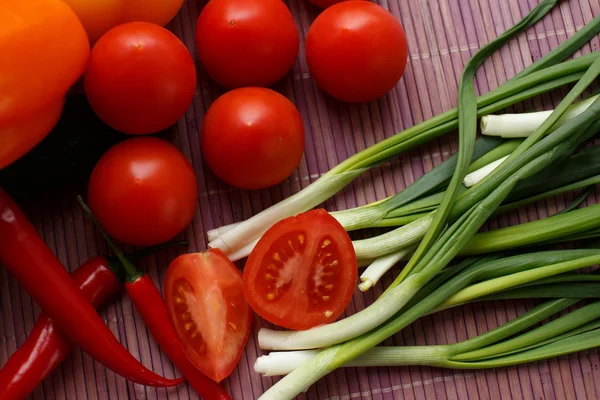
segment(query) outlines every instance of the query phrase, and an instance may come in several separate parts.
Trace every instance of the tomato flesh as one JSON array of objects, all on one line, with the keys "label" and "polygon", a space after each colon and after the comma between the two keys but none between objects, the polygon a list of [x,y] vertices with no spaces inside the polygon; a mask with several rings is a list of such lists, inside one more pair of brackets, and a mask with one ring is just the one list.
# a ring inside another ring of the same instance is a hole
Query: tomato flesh
[{"label": "tomato flesh", "polygon": [[357,261],[351,240],[341,225],[324,210],[316,210],[294,217],[288,218],[276,224],[265,233],[249,257],[244,272],[244,289],[249,303],[260,316],[273,323],[286,328],[300,330],[335,321],[340,316],[351,300],[355,287],[357,276]]},{"label": "tomato flesh", "polygon": [[165,283],[165,297],[171,318],[187,356],[194,365],[210,378],[219,382],[232,373],[242,354],[249,337],[251,326],[252,312],[244,297],[241,272],[218,250],[210,250],[204,253],[189,254],[178,257],[170,264]]}]

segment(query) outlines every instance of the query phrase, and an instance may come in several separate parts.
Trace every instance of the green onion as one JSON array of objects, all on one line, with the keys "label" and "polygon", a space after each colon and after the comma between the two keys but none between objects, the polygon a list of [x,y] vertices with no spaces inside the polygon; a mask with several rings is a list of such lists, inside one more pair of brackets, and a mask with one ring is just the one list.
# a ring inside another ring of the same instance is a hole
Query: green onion
[{"label": "green onion", "polygon": [[[593,331],[599,327],[600,303],[595,303],[584,307],[572,313],[519,336],[507,339],[529,328],[549,317],[577,303],[580,299],[559,299],[542,304],[521,316],[491,331],[471,339],[456,344],[427,346],[376,347],[348,362],[345,367],[425,365],[450,368],[468,368],[472,369],[494,367],[498,363],[506,364],[504,357],[511,353],[519,355],[520,363],[532,361],[530,351],[538,348],[548,355],[548,345],[560,342],[572,337],[581,338],[581,334]],[[307,351],[277,352],[259,358],[255,365],[255,371],[271,376],[288,374],[305,362],[309,361],[319,354],[315,349]],[[581,346],[575,349],[570,347],[569,352],[580,350]],[[553,351],[566,351],[554,346]],[[484,358],[486,366],[480,364]],[[589,342],[583,347],[590,348]]]},{"label": "green onion", "polygon": [[[533,133],[550,115],[553,111],[543,111],[538,112],[515,114],[488,115],[481,118],[481,130],[482,134],[492,136],[500,136],[504,138],[520,138],[527,137]],[[559,127],[567,121],[577,116],[587,109],[599,95],[596,95],[570,106],[563,116],[557,120],[555,127]]]},{"label": "green onion", "polygon": [[[264,211],[222,233],[209,243],[210,247],[219,248],[229,254],[251,244],[272,225],[282,219],[308,210],[323,202],[349,183],[367,169],[442,135],[456,129],[458,111],[454,109],[426,121],[372,146],[354,155],[331,170],[306,188]],[[477,104],[479,116],[487,115],[526,99],[578,80],[582,77],[581,71],[587,69],[598,57],[600,53],[595,52],[531,74],[517,80],[509,82],[490,92],[479,97]],[[375,213],[372,218],[376,221],[380,216]]]},{"label": "green onion", "polygon": [[[461,156],[460,151],[457,171],[452,178],[448,193],[438,210],[435,224],[416,254],[416,262],[408,263],[414,267],[400,278],[371,306],[353,316],[356,324],[365,323],[363,333],[373,328],[371,323],[379,319],[381,324],[388,319],[389,310],[377,309],[387,297],[395,296],[398,301],[393,304],[394,310],[398,311],[409,302],[411,297],[437,275],[442,268],[446,266],[507,196],[519,180],[533,175],[570,152],[594,134],[600,125],[596,121],[600,105],[600,101],[595,101],[585,112],[548,135],[553,124],[559,119],[574,99],[574,94],[583,90],[600,72],[600,62],[594,62],[578,83],[539,129],[522,143],[502,165],[474,188],[480,190],[475,197],[462,196],[456,203],[452,201],[464,176],[472,150],[471,146],[460,146],[469,157]],[[391,322],[378,328],[373,332],[322,351],[276,384],[262,396],[266,399],[279,399],[292,398],[324,375],[366,351],[422,315],[415,313],[413,307]],[[344,336],[335,331],[344,321],[329,325],[329,329],[322,332],[336,336],[336,341]],[[554,3],[544,1],[527,17],[526,21],[541,10],[547,11]],[[447,217],[455,223],[443,230],[442,224]],[[463,114],[463,119],[469,128],[472,124],[467,115]],[[460,137],[468,144],[475,139]],[[351,337],[359,330],[352,327]],[[399,290],[410,296],[397,295]],[[527,27],[527,22],[521,22],[520,27]],[[489,48],[484,47],[480,52],[485,53]],[[468,94],[465,102],[472,102]],[[436,304],[427,304],[431,310]],[[379,312],[381,318],[371,315]],[[469,84],[461,80],[461,86]],[[588,257],[589,262],[596,260]]]}]

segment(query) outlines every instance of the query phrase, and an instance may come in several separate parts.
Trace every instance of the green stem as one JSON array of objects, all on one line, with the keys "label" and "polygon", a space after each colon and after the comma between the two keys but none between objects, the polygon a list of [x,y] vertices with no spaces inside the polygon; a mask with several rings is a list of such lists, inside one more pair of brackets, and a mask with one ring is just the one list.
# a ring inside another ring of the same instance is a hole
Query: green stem
[{"label": "green stem", "polygon": [[85,203],[80,195],[78,195],[77,200],[83,209],[85,213],[89,216],[119,261],[123,269],[124,269],[127,281],[132,283],[144,275],[144,273],[136,268],[125,256],[121,250],[116,246],[112,240],[108,235],[102,228],[90,209]]},{"label": "green stem", "polygon": [[500,277],[476,284],[462,290],[449,297],[436,308],[442,309],[459,305],[495,292],[498,292],[519,286],[526,282],[530,282],[582,268],[592,266],[600,262],[600,255],[594,255],[574,260],[568,261],[520,272]]}]

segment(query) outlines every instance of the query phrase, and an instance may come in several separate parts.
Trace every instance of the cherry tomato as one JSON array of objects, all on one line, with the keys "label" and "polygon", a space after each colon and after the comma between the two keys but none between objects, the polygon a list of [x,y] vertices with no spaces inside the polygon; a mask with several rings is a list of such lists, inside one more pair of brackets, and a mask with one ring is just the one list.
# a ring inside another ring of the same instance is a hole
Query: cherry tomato
[{"label": "cherry tomato", "polygon": [[280,80],[291,68],[298,54],[299,48],[299,36],[290,11],[281,0],[211,0],[204,8],[198,20],[195,36],[199,59],[206,71],[217,83],[228,88],[251,86],[268,86]]},{"label": "cherry tomato", "polygon": [[343,1],[360,1],[358,0],[308,0],[310,4],[311,3],[317,6],[324,9],[333,5],[339,3]]},{"label": "cherry tomato", "polygon": [[339,222],[324,210],[315,210],[297,216],[285,219],[272,226],[262,237],[250,255],[244,269],[244,290],[248,301],[255,312],[268,321],[288,329],[303,330],[322,324],[333,322],[340,316],[351,300],[356,285],[358,265],[351,239]]},{"label": "cherry tomato", "polygon": [[199,370],[212,379],[219,382],[230,375],[241,357],[251,330],[252,311],[244,297],[242,278],[241,273],[227,258],[223,253],[217,250],[210,250],[204,253],[188,254],[180,256],[171,263],[167,272],[164,291],[166,303],[174,326],[188,358]]},{"label": "cherry tomato", "polygon": [[302,158],[304,143],[303,121],[295,106],[285,97],[269,89],[261,88],[242,88],[226,93],[214,102],[205,115],[202,130],[201,142],[204,159],[217,176],[231,185],[245,189],[261,189],[280,183],[294,171]]},{"label": "cherry tomato", "polygon": [[198,200],[196,176],[190,163],[176,147],[163,140],[151,137],[144,137],[126,140],[112,147],[99,161],[92,172],[88,189],[89,205],[96,217],[107,233],[122,242],[142,246],[150,246],[162,243],[172,238],[182,231],[190,222],[195,214]]},{"label": "cherry tomato", "polygon": [[167,30],[157,25],[143,22],[133,22],[120,25],[106,33],[96,44],[92,50],[89,66],[84,78],[85,92],[95,113],[112,128],[128,134],[148,134],[163,130],[176,123],[185,113],[192,101],[196,85],[196,73],[192,58],[185,46],[177,37]]},{"label": "cherry tomato", "polygon": [[60,0],[2,0],[0,7],[0,128],[7,128],[15,125],[27,123],[26,119],[33,118],[43,110],[50,108],[65,95],[71,85],[78,79],[85,69],[89,54],[89,45],[85,30],[70,7]]},{"label": "cherry tomato", "polygon": [[346,102],[364,102],[374,100],[391,90],[403,74],[407,60],[407,43],[403,28],[393,15],[379,5],[365,1],[345,1],[327,8],[316,19],[310,28],[306,40],[306,55],[310,72],[319,86],[332,96]]},{"label": "cherry tomato", "polygon": [[91,43],[95,43],[100,36],[112,28],[122,23],[136,21],[148,22],[163,26],[167,24],[177,13],[183,4],[183,0],[104,0],[100,1],[88,0],[63,0],[71,6],[82,22],[88,34]]},{"label": "cherry tomato", "polygon": [[41,141],[55,126],[61,115],[66,97],[61,97],[55,101],[51,102],[45,107],[33,116],[25,119],[23,121],[4,128],[0,128],[0,169],[4,168],[19,158],[26,153]]}]

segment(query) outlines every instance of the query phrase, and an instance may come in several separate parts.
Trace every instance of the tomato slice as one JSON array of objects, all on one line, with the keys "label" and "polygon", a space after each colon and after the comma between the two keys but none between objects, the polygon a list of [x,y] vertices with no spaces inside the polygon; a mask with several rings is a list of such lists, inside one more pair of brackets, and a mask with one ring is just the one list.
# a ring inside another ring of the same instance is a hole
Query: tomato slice
[{"label": "tomato slice", "polygon": [[350,238],[339,222],[324,210],[315,210],[297,216],[285,219],[272,226],[259,241],[249,257],[244,272],[244,290],[248,301],[255,312],[268,321],[283,327],[296,330],[304,330],[321,324],[333,322],[340,316],[351,300],[356,284],[358,267],[355,252]]},{"label": "tomato slice", "polygon": [[223,253],[217,250],[210,250],[206,252],[183,255],[175,259],[170,265],[166,276],[164,293],[168,310],[177,333],[188,358],[199,370],[218,383],[231,373],[241,357],[251,330],[252,311],[244,298],[242,276],[240,272],[227,258]]}]

